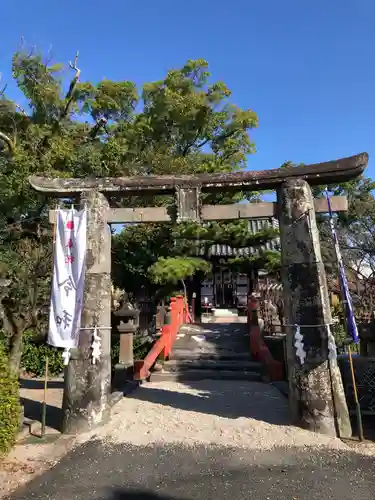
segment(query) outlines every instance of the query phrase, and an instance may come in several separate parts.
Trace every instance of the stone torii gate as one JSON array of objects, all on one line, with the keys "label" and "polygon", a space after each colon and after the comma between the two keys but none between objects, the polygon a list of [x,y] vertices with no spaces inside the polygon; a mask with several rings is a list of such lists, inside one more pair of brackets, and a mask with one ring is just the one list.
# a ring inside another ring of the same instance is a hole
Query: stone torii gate
[{"label": "stone torii gate", "polygon": [[[325,272],[321,256],[318,230],[316,225],[315,212],[328,212],[326,199],[313,199],[310,186],[344,182],[361,175],[367,165],[369,155],[363,154],[319,164],[254,172],[225,173],[193,175],[71,179],[32,177],[29,184],[36,190],[55,197],[74,198],[80,195],[80,202],[88,211],[86,274],[84,301],[79,348],[71,351],[71,359],[65,373],[63,411],[64,409],[64,432],[75,432],[90,429],[107,421],[110,411],[111,375],[110,343],[111,339],[111,234],[107,224],[133,222],[149,222],[227,220],[274,217],[279,217],[282,252],[282,275],[287,333],[290,404],[295,423],[322,433],[347,437],[351,435],[351,427],[340,374],[336,361],[329,354],[329,325],[332,323]],[[277,193],[277,203],[260,203],[221,205],[201,205],[201,193],[274,189]],[[163,194],[176,194],[174,213],[164,207],[126,208],[111,208],[107,197],[136,195]],[[91,329],[94,325],[98,326],[101,339],[102,352],[101,361],[93,366],[91,360]],[[306,357],[302,365],[296,354],[294,334],[296,324],[301,326]],[[346,197],[332,197],[332,208],[335,212],[348,210]],[[52,211],[49,218],[52,222],[56,212]]]}]

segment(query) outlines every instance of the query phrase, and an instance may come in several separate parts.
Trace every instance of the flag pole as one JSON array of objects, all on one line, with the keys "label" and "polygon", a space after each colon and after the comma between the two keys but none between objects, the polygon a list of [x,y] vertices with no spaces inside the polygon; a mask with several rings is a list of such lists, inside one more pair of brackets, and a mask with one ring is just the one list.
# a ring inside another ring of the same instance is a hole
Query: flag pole
[{"label": "flag pole", "polygon": [[[41,423],[41,438],[45,437],[46,427],[46,408],[47,402],[48,380],[48,370],[49,364],[48,353],[45,358],[45,363],[44,384],[44,388],[42,408]],[[55,248],[56,236],[56,217],[53,226],[53,236],[52,259],[52,268],[53,268]],[[57,205],[56,208],[57,211]]]},{"label": "flag pole", "polygon": [[[335,249],[336,258],[338,266],[341,297],[344,309],[344,322],[347,333],[351,336],[351,340],[356,344],[358,343],[359,337],[350,294],[343,261],[334,224],[333,216],[328,189],[326,187],[325,192],[327,201],[332,237]],[[353,389],[357,424],[357,428],[359,441],[363,442],[364,440],[362,418],[359,400],[354,367],[351,347],[349,342],[348,344],[348,357]]]},{"label": "flag pole", "polygon": [[350,369],[352,379],[354,400],[356,411],[357,425],[359,441],[362,442],[364,441],[363,428],[361,410],[359,401],[358,396],[356,381],[355,373],[353,364],[352,353],[350,345],[348,345],[348,353]]},{"label": "flag pole", "polygon": [[[351,345],[352,338],[349,337],[347,338],[351,341],[347,343],[348,355],[349,366],[351,377],[353,389],[353,395],[356,413],[357,429],[359,441],[363,443],[364,439],[362,417],[359,399],[355,374],[352,352]],[[344,310],[344,319],[345,329],[348,330],[346,317],[347,309],[347,302],[344,298],[344,301],[342,301]],[[342,286],[340,282],[340,288],[342,296],[345,296]]]},{"label": "flag pole", "polygon": [[41,430],[41,435],[42,439],[45,435],[46,431],[46,402],[47,398],[48,382],[48,367],[49,363],[48,356],[46,356],[45,361],[45,369],[44,388],[44,392],[42,408]]},{"label": "flag pole", "polygon": [[[353,395],[356,413],[357,429],[359,441],[362,442],[364,441],[363,425],[360,405],[358,395],[357,385],[356,380],[353,359],[351,346],[352,338],[348,337],[350,342],[347,343],[348,355],[349,366],[351,377],[353,389]],[[346,317],[347,309],[347,301],[343,300],[344,315],[344,319],[345,329],[348,330]],[[345,296],[343,289],[340,282],[341,294]]]}]

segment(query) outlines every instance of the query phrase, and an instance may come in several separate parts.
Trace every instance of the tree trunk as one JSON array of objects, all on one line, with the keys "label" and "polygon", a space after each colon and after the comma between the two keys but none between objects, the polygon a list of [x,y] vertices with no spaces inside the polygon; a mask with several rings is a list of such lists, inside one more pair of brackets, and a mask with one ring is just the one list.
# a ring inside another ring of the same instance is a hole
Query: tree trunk
[{"label": "tree trunk", "polygon": [[194,321],[200,323],[201,321],[202,308],[201,305],[201,272],[200,274],[199,272],[194,274],[193,279],[193,291],[196,294],[195,299]]},{"label": "tree trunk", "polygon": [[182,278],[181,281],[181,282],[183,286],[184,294],[185,302],[188,303],[187,290],[185,282]]},{"label": "tree trunk", "polygon": [[25,328],[22,326],[16,326],[16,324],[13,328],[13,333],[11,341],[11,345],[9,357],[9,365],[12,371],[18,373],[20,369],[21,359],[22,355],[23,341],[23,335]]},{"label": "tree trunk", "polygon": [[26,322],[23,318],[17,319],[13,316],[12,310],[7,308],[6,304],[2,303],[2,311],[3,315],[4,329],[6,333],[10,338],[10,344],[9,365],[12,370],[17,373],[19,372],[20,368],[22,354],[23,340],[23,334],[26,328]]}]

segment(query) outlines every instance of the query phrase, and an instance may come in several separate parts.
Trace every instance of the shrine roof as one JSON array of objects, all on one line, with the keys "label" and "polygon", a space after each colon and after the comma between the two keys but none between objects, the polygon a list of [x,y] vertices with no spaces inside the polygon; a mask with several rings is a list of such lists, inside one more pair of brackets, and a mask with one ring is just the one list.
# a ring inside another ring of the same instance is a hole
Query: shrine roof
[{"label": "shrine roof", "polygon": [[[208,250],[207,255],[209,258],[214,257],[246,257],[259,254],[265,251],[280,251],[280,238],[277,237],[260,245],[238,248],[225,244],[213,244]],[[248,226],[251,235],[263,230],[267,227],[279,228],[279,224],[278,220],[274,218],[265,218],[263,219],[248,219]],[[198,250],[198,255],[204,255],[205,253],[204,247]]]}]

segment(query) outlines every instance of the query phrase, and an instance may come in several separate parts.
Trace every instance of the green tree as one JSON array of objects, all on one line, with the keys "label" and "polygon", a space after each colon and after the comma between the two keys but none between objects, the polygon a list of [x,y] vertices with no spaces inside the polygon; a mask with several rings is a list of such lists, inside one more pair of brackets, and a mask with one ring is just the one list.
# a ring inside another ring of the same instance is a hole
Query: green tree
[{"label": "green tree", "polygon": [[[72,177],[227,172],[245,168],[247,156],[256,150],[248,132],[258,124],[257,115],[251,110],[241,109],[230,102],[231,92],[223,82],[211,82],[207,62],[203,60],[189,61],[181,68],[170,70],[163,80],[145,84],[139,92],[133,82],[104,80],[96,84],[83,81],[77,54],[70,66],[72,77],[67,83],[63,64],[56,64],[39,54],[22,49],[13,56],[13,81],[23,93],[26,103],[23,107],[7,98],[6,86],[0,93],[0,188],[2,195],[0,202],[0,277],[11,282],[2,294],[1,307],[5,327],[14,347],[11,357],[14,368],[19,364],[23,330],[32,327],[42,329],[46,322],[51,264],[52,234],[47,222],[47,213],[55,202],[33,191],[29,186],[28,177],[35,174],[56,177]],[[116,284],[130,291],[146,286],[157,288],[162,281],[183,279],[182,274],[205,268],[195,250],[197,237],[205,246],[221,237],[221,241],[241,245],[252,240],[254,244],[269,238],[269,233],[247,239],[247,230],[243,223],[229,225],[213,224],[204,229],[171,224],[135,225],[128,227],[113,237],[114,276]],[[130,207],[149,205],[171,205],[173,201],[169,196],[154,197],[129,197],[117,203]],[[205,195],[204,203],[225,203],[253,198],[254,193],[239,193],[235,196],[224,193],[220,195]],[[189,266],[182,266],[178,259],[190,257]]]},{"label": "green tree", "polygon": [[[375,303],[375,289],[374,284],[375,262],[375,199],[374,194],[375,182],[364,176],[351,182],[334,188],[334,194],[343,194],[347,196],[349,208],[347,213],[338,214],[336,223],[340,246],[347,272],[348,278],[355,286],[356,296],[356,302],[359,306],[368,308],[373,311]],[[326,223],[323,238],[330,236],[329,230]]]},{"label": "green tree", "polygon": [[[355,303],[361,306],[366,306],[373,310],[375,303],[375,201],[374,193],[375,182],[366,176],[361,177],[345,183],[311,187],[315,198],[326,197],[326,187],[330,194],[338,196],[343,195],[348,198],[348,212],[334,214],[334,222],[348,279],[352,283],[356,284]],[[327,214],[316,214],[319,229],[322,254],[328,276],[336,281],[338,272],[336,255],[333,243],[330,223]],[[303,165],[287,161],[281,166],[287,168]]]}]

